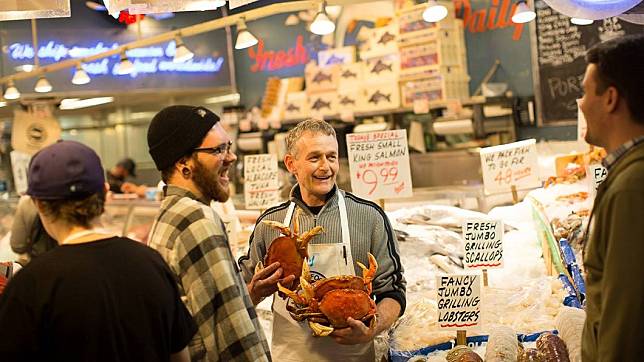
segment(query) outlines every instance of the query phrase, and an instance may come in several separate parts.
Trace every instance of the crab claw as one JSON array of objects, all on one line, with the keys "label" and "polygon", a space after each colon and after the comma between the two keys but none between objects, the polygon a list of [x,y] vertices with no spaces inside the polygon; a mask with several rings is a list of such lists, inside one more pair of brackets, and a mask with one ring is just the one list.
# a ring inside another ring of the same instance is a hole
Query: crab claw
[{"label": "crab claw", "polygon": [[295,212],[295,216],[293,222],[293,232],[294,236],[297,236],[299,233],[299,223],[300,209],[298,208],[296,208]]},{"label": "crab claw", "polygon": [[303,262],[302,267],[301,277],[305,279],[307,281],[311,281],[311,277],[309,263],[308,258],[305,258]]},{"label": "crab claw", "polygon": [[312,229],[304,233],[304,234],[297,238],[298,244],[298,249],[303,250],[306,252],[308,244],[309,241],[314,237],[324,232],[324,228],[320,226],[317,226]]},{"label": "crab claw", "polygon": [[292,235],[290,228],[285,225],[284,224],[277,221],[267,220],[263,220],[262,223],[281,232],[282,234],[288,237],[291,237]]},{"label": "crab claw", "polygon": [[375,276],[376,271],[378,267],[377,261],[374,256],[370,253],[368,253],[369,265],[369,269],[360,262],[356,262],[363,272],[363,277],[364,285],[367,286],[367,291],[370,296],[372,291],[372,287],[371,283]]},{"label": "crab claw", "polygon": [[254,268],[254,273],[256,274],[264,268],[263,263],[264,262],[260,261],[256,264],[255,270]]},{"label": "crab claw", "polygon": [[325,326],[321,324],[309,321],[308,323],[311,330],[313,331],[313,335],[317,337],[322,337],[330,335],[334,330],[334,328]]},{"label": "crab claw", "polygon": [[287,297],[293,300],[296,304],[303,305],[307,304],[305,299],[303,298],[294,291],[292,291],[288,289],[283,286],[278,282],[277,285],[279,292],[283,293]]},{"label": "crab claw", "polygon": [[304,301],[305,302],[301,304],[304,304],[309,305],[313,299],[315,294],[314,289],[310,283],[305,278],[301,276],[300,279],[300,285],[302,289]]}]

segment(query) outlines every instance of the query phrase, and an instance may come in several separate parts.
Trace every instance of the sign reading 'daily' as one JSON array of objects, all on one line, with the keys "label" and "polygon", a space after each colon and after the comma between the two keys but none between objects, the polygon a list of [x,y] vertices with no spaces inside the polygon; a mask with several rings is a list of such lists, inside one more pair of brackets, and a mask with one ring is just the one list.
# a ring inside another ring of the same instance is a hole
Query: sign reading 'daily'
[{"label": "sign reading 'daily'", "polygon": [[467,220],[463,223],[462,230],[463,238],[465,241],[465,253],[464,264],[466,268],[473,269],[489,269],[498,268],[503,266],[503,246],[502,242],[503,226],[502,222],[497,220]]},{"label": "sign reading 'daily'", "polygon": [[498,146],[484,148],[480,150],[484,186],[486,194],[489,194],[510,191],[513,185],[518,189],[525,189],[539,187],[541,184],[538,175],[538,169],[536,143],[535,139],[531,139]]},{"label": "sign reading 'daily'", "polygon": [[437,277],[438,323],[441,329],[453,329],[464,330],[479,325],[481,317],[480,312],[481,297],[480,294],[480,275],[447,275]]},{"label": "sign reading 'daily'", "polygon": [[260,154],[258,155],[248,155],[244,156],[244,176],[245,180],[244,185],[245,203],[246,209],[265,209],[277,203],[279,194],[277,156],[272,154]]},{"label": "sign reading 'daily'", "polygon": [[390,131],[367,133],[346,134],[352,188],[352,192],[362,197],[373,199],[408,197],[412,196],[412,187],[406,130],[394,130]]}]

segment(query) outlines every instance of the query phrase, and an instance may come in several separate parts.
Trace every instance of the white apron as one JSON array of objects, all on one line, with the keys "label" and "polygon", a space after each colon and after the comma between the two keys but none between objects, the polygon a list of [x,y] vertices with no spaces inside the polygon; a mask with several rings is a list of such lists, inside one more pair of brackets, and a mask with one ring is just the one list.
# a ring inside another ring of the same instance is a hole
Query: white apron
[{"label": "white apron", "polygon": [[[274,361],[364,361],[373,362],[375,358],[374,342],[357,345],[342,345],[337,343],[330,337],[313,337],[307,322],[298,322],[293,320],[286,309],[286,301],[274,294],[273,311],[272,355]],[[344,198],[341,192],[337,190],[342,232],[342,243],[326,244],[308,244],[308,253],[311,264],[311,273],[314,280],[319,278],[340,275],[355,275],[354,268],[354,261],[351,254],[350,239],[346,206]],[[296,206],[292,201],[283,223],[289,226]]]}]

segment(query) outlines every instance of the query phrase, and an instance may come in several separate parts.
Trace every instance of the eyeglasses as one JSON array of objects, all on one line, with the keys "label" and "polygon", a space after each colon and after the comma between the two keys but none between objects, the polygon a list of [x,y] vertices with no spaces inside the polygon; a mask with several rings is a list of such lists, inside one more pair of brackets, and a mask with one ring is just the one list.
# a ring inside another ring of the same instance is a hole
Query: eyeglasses
[{"label": "eyeglasses", "polygon": [[233,141],[229,141],[226,143],[224,143],[218,146],[214,147],[196,148],[192,150],[195,152],[203,152],[218,156],[222,155],[226,155],[231,152],[232,142]]}]

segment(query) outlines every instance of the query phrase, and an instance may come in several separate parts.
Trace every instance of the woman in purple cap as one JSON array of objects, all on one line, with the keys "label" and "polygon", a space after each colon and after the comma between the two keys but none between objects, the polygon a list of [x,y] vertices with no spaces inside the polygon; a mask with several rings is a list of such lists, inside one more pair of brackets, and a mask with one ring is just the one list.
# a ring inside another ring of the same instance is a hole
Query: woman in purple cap
[{"label": "woman in purple cap", "polygon": [[135,241],[110,234],[97,226],[99,217],[103,212],[107,188],[100,160],[94,151],[81,143],[70,141],[60,141],[43,149],[32,158],[28,174],[28,193],[33,199],[46,230],[60,245],[30,263],[11,279],[0,299],[0,360],[8,361],[189,361],[188,344],[196,330],[196,325],[180,298],[172,273],[156,251]]}]

